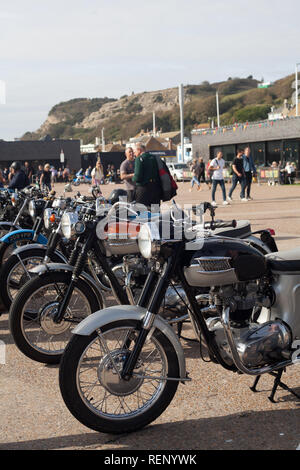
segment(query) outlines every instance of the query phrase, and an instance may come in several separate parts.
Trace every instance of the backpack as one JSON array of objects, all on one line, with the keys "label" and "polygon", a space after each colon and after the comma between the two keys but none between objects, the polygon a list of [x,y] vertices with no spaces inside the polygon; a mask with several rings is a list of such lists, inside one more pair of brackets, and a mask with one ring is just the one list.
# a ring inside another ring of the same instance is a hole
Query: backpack
[{"label": "backpack", "polygon": [[157,163],[160,180],[162,192],[162,201],[167,201],[171,200],[175,195],[176,197],[178,187],[175,181],[170,173],[169,169],[164,161],[157,155],[155,155],[156,161]]}]

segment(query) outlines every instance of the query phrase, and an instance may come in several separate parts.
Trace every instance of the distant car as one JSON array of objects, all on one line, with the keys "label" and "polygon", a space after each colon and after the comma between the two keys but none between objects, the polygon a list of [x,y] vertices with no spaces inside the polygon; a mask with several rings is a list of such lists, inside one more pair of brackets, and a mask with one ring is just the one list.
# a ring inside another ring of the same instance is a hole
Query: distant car
[{"label": "distant car", "polygon": [[190,174],[189,176],[190,171],[188,166],[184,163],[169,163],[168,166],[169,169],[171,174],[175,181],[189,181],[190,179]]}]

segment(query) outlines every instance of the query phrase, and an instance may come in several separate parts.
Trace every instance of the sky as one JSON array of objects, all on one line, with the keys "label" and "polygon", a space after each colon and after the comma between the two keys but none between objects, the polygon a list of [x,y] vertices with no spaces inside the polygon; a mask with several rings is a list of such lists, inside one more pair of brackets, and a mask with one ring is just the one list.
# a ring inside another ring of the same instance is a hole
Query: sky
[{"label": "sky", "polygon": [[225,80],[229,77],[245,77],[252,75],[259,80],[272,81],[294,73],[296,63],[300,61],[300,2],[296,0],[253,0],[249,3],[238,0],[153,0],[146,2],[136,0],[0,0],[0,79],[6,84],[6,104],[0,104],[0,139],[9,140],[19,137],[27,131],[36,131],[47,117],[49,111],[57,103],[80,97],[92,98],[105,96],[115,98],[128,94],[174,87],[180,84],[198,84],[207,80],[211,82]]}]

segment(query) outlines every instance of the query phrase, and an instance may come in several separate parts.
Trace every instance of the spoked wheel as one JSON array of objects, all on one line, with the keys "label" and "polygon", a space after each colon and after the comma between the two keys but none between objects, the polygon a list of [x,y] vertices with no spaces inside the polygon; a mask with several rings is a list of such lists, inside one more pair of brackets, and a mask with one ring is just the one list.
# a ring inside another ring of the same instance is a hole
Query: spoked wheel
[{"label": "spoked wheel", "polygon": [[[2,266],[0,273],[1,298],[8,311],[10,309],[11,303],[25,283],[37,275],[31,272],[33,268],[42,264],[45,256],[45,250],[34,248],[10,256]],[[55,253],[51,258],[51,262],[61,262],[61,260]]]},{"label": "spoked wheel", "polygon": [[71,280],[71,273],[51,272],[33,279],[24,285],[13,302],[11,308],[9,318],[11,332],[16,345],[24,354],[36,361],[46,363],[58,363],[65,348],[71,336],[71,330],[87,316],[102,307],[91,289],[80,278],[77,282],[63,319],[58,323],[54,321],[54,317],[59,307]]},{"label": "spoked wheel", "polygon": [[157,418],[170,403],[177,389],[178,381],[165,381],[166,377],[179,378],[179,369],[177,356],[172,345],[162,332],[155,330],[150,340],[146,342],[142,350],[132,376],[128,381],[121,378],[120,373],[130,350],[136,341],[139,331],[139,321],[123,320],[108,324],[89,336],[74,335],[65,350],[60,366],[60,387],[63,398],[70,411],[82,424],[96,431],[117,434],[134,431],[148,424]]}]

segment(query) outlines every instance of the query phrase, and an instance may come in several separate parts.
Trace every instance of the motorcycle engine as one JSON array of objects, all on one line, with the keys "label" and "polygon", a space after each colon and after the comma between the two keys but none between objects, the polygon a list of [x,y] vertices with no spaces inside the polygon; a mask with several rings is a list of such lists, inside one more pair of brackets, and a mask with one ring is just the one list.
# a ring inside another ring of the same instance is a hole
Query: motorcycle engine
[{"label": "motorcycle engine", "polygon": [[[228,293],[231,288],[230,305],[231,305],[230,316],[230,324],[235,344],[241,360],[247,368],[261,367],[265,365],[269,365],[287,358],[285,354],[291,349],[292,339],[291,331],[285,323],[279,320],[275,321],[269,321],[260,324],[253,321],[253,312],[258,308],[265,307],[269,308],[272,303],[272,295],[263,295],[259,287],[259,283],[251,283],[243,286],[239,285],[236,287],[231,286],[223,289],[222,294],[226,294],[227,299],[229,298]],[[219,317],[214,317],[206,320],[209,330],[214,332],[217,343],[224,359],[228,364],[233,365],[233,360],[231,350],[222,324]]]}]

